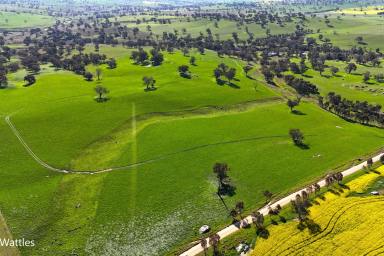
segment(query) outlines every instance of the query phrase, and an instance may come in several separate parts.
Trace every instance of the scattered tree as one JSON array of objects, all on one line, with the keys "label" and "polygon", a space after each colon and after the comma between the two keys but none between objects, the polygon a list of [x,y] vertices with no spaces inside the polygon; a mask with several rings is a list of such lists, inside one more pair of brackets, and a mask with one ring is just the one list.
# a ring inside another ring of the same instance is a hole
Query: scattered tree
[{"label": "scattered tree", "polygon": [[155,90],[156,88],[155,89],[156,80],[151,76],[147,77],[149,76],[144,76],[142,79],[145,86],[146,86],[145,90],[148,91]]},{"label": "scattered tree", "polygon": [[33,74],[29,74],[24,77],[24,81],[25,81],[28,83],[24,86],[29,86],[35,83],[36,81],[36,79],[34,75]]},{"label": "scattered tree", "polygon": [[228,175],[229,170],[230,170],[227,164],[225,163],[215,163],[215,164],[213,167],[213,171],[216,175],[218,182],[218,195],[226,194],[231,192],[234,190],[234,186],[231,183],[230,179]]},{"label": "scattered tree", "polygon": [[203,249],[204,253],[204,256],[207,256],[207,239],[205,238],[201,238],[200,240],[200,244]]},{"label": "scattered tree", "polygon": [[370,73],[368,70],[367,72],[363,73],[363,80],[366,84],[369,80],[370,78]]},{"label": "scattered tree", "polygon": [[98,67],[97,66],[96,71],[97,80],[100,80],[100,77],[102,73],[102,70]]},{"label": "scattered tree", "polygon": [[194,66],[196,65],[196,57],[195,56],[191,56],[190,60],[190,64]]},{"label": "scattered tree", "polygon": [[296,100],[294,100],[288,99],[287,104],[287,105],[290,109],[292,113],[294,108],[295,107],[299,105],[299,102]]},{"label": "scattered tree", "polygon": [[187,65],[182,65],[178,67],[178,69],[180,76],[186,78],[190,79],[191,77],[190,71],[189,70],[189,66]]},{"label": "scattered tree", "polygon": [[92,81],[93,77],[92,73],[87,71],[87,72],[84,73],[84,78],[85,76],[86,81]]},{"label": "scattered tree", "polygon": [[249,70],[250,71],[251,71],[253,67],[251,66],[253,65],[248,65],[250,64],[247,65],[243,67],[243,71],[244,71],[247,77],[248,77]]},{"label": "scattered tree", "polygon": [[330,69],[333,76],[334,76],[339,72],[339,68],[335,67],[331,67]]},{"label": "scattered tree", "polygon": [[304,136],[302,132],[298,129],[291,129],[289,132],[289,134],[295,145],[299,146],[303,145]]},{"label": "scattered tree", "polygon": [[117,67],[117,64],[115,59],[114,58],[110,58],[107,62],[108,67],[111,69],[113,69]]},{"label": "scattered tree", "polygon": [[110,92],[104,87],[100,85],[97,85],[94,89],[95,91],[98,95],[97,101],[100,102],[106,101],[107,97],[106,99],[105,95]]},{"label": "scattered tree", "polygon": [[357,69],[357,67],[355,63],[348,63],[345,69],[348,74],[349,74],[353,71],[356,71]]},{"label": "scattered tree", "polygon": [[209,244],[212,246],[213,250],[213,255],[215,256],[219,256],[219,248],[218,248],[220,241],[220,237],[219,235],[215,233],[215,234],[210,235],[209,238]]},{"label": "scattered tree", "polygon": [[373,159],[371,158],[370,157],[367,161],[367,166],[370,171],[373,165]]},{"label": "scattered tree", "polygon": [[266,199],[266,203],[270,202],[272,198],[273,194],[269,191],[267,190],[263,192],[263,196],[264,195]]}]

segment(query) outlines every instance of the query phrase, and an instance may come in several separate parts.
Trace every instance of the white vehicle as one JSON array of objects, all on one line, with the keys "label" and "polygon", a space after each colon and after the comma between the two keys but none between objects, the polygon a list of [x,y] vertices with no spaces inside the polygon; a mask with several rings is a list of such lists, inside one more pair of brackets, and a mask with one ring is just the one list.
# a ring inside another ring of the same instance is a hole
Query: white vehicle
[{"label": "white vehicle", "polygon": [[376,196],[381,194],[377,191],[373,191],[369,194],[373,195],[377,195]]},{"label": "white vehicle", "polygon": [[211,228],[207,225],[202,225],[204,226],[200,227],[199,232],[201,234],[207,233],[210,229]]}]

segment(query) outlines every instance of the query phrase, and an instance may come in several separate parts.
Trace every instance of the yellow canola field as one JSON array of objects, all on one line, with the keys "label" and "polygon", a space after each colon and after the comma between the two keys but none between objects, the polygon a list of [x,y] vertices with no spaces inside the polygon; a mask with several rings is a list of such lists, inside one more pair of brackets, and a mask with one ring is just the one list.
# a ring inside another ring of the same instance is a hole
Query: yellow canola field
[{"label": "yellow canola field", "polygon": [[[346,255],[351,256],[364,255],[368,256],[379,255],[384,255],[384,196],[348,197],[351,192],[361,192],[379,177],[375,172],[363,175],[347,184],[349,190],[345,189],[341,191],[328,192],[324,195],[325,199],[315,199],[319,204],[314,204],[310,209],[310,218],[321,227],[321,231],[316,234],[310,234],[308,230],[300,231],[297,228],[298,222],[292,221],[274,226],[268,227],[270,235],[268,239],[258,239],[254,250],[252,256],[267,255],[314,255],[321,256],[338,255],[342,256]],[[382,177],[384,175],[384,165],[377,169]]]},{"label": "yellow canola field", "polygon": [[363,7],[362,9],[358,7],[352,8],[343,9],[335,13],[340,13],[355,15],[366,15],[364,14],[371,15],[376,15],[380,12],[383,12],[384,10],[384,6],[371,6],[367,7]]}]

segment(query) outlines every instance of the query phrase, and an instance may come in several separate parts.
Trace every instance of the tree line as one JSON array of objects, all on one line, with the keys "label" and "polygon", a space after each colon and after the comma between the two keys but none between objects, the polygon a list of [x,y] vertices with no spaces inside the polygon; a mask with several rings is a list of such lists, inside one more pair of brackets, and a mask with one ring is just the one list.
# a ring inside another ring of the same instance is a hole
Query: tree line
[{"label": "tree line", "polygon": [[381,112],[382,106],[377,104],[370,104],[366,101],[355,101],[349,100],[333,92],[329,92],[325,98],[320,96],[318,100],[319,106],[331,112],[336,114],[341,117],[348,120],[357,122],[366,125],[374,125],[380,127],[384,127],[384,113]]}]

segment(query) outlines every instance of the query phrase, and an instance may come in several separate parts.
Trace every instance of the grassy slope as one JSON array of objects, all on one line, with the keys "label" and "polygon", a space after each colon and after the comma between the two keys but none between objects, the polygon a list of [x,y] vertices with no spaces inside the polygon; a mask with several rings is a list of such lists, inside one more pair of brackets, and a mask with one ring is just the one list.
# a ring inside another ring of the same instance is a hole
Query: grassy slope
[{"label": "grassy slope", "polygon": [[[205,105],[224,105],[244,101],[275,97],[274,92],[260,84],[256,93],[254,89],[255,83],[251,80],[246,80],[240,72],[238,76],[242,84],[240,89],[217,86],[211,78],[212,68],[221,60],[235,67],[237,62],[227,59],[219,60],[213,52],[197,58],[197,66],[192,68],[193,73],[200,76],[188,81],[179,77],[176,71],[177,64],[188,63],[188,58],[176,54],[169,56],[163,66],[155,68],[133,66],[127,58],[128,50],[118,49],[105,49],[123,55],[122,59],[118,59],[119,68],[115,70],[104,69],[102,83],[110,89],[111,100],[105,104],[98,104],[93,101],[93,88],[97,82],[87,83],[83,78],[64,71],[58,73],[47,70],[44,74],[37,77],[38,81],[34,86],[27,88],[22,87],[21,74],[10,75],[11,88],[1,91],[1,97],[4,101],[0,111],[2,118],[7,114],[14,113],[13,119],[33,149],[44,159],[56,165],[66,165],[77,156],[79,152],[93,141],[105,135],[131,117],[132,100],[138,101],[136,109],[138,114],[156,111],[180,110]],[[0,126],[3,144],[8,146],[2,149],[1,160],[1,180],[5,181],[0,192],[0,206],[15,237],[29,237],[37,240],[39,245],[34,253],[26,249],[28,254],[40,254],[51,246],[57,250],[70,252],[74,248],[84,248],[89,229],[89,223],[96,208],[97,196],[102,186],[103,176],[81,177],[62,176],[43,170],[28,156],[3,120]],[[157,80],[159,89],[151,94],[143,92],[142,75],[153,74]],[[79,202],[82,207],[75,207]]]},{"label": "grassy slope", "polygon": [[[377,130],[346,123],[307,104],[299,108],[308,115],[302,116],[292,116],[284,106],[262,107],[248,113],[226,115],[212,114],[213,119],[165,120],[148,126],[137,134],[137,144],[131,143],[132,136],[128,136],[122,145],[95,158],[104,160],[85,161],[86,157],[100,150],[100,141],[115,142],[108,135],[116,130],[131,133],[132,102],[136,107],[136,114],[182,110],[209,105],[227,105],[244,101],[264,99],[276,96],[271,90],[259,84],[255,92],[255,82],[247,79],[238,71],[241,89],[217,86],[212,79],[212,71],[217,62],[223,61],[236,68],[236,63],[229,59],[219,59],[212,53],[202,56],[198,55],[197,66],[190,69],[199,76],[189,81],[179,77],[176,70],[177,65],[188,63],[189,59],[178,54],[167,56],[163,67],[148,68],[131,65],[128,59],[128,51],[118,48],[101,48],[110,56],[119,57],[117,70],[109,70],[103,67],[103,78],[101,83],[110,89],[111,100],[105,104],[96,104],[92,99],[95,82],[87,83],[82,78],[67,72],[61,74],[48,72],[38,77],[37,84],[29,88],[22,88],[21,73],[9,78],[17,88],[1,91],[2,104],[0,111],[3,114],[21,110],[15,114],[13,120],[33,149],[45,160],[57,166],[85,167],[134,162],[204,144],[269,135],[281,135],[285,137],[271,141],[253,140],[214,146],[174,155],[166,159],[125,171],[90,177],[64,177],[43,170],[33,162],[3,122],[0,126],[7,148],[2,149],[0,178],[7,181],[0,190],[0,204],[11,230],[17,237],[26,236],[37,239],[40,245],[32,251],[24,247],[24,254],[38,255],[50,248],[62,252],[81,252],[85,245],[89,253],[96,251],[114,255],[120,251],[142,252],[146,249],[151,248],[147,255],[160,253],[191,239],[199,225],[208,223],[216,228],[229,221],[225,211],[214,195],[215,183],[210,170],[214,161],[227,161],[232,167],[233,177],[238,188],[236,196],[227,199],[230,207],[237,200],[244,200],[249,210],[262,202],[260,191],[267,188],[275,193],[284,192],[313,178],[345,161],[374,150],[382,145],[382,132]],[[288,120],[304,131],[312,149],[303,152],[292,146],[286,135],[291,125]],[[149,74],[154,75],[160,89],[155,92],[144,93],[141,78]],[[224,38],[231,37],[231,31],[222,28],[235,28],[235,24],[219,24],[220,32]],[[349,92],[357,98],[368,98],[369,94],[354,91]],[[204,24],[191,28],[190,32],[197,33],[201,30],[205,32]],[[345,32],[349,42],[340,44],[347,46],[356,35]],[[264,31],[255,27],[253,32],[263,35]],[[321,158],[312,158],[315,153],[323,153]],[[272,155],[277,152],[279,161],[273,160]],[[276,183],[276,178],[287,178],[281,183]],[[352,140],[360,147],[349,147]],[[329,84],[329,79],[323,81],[324,87]],[[313,122],[321,125],[313,128]],[[281,169],[282,164],[290,168]],[[144,229],[142,223],[149,223]],[[353,23],[345,23],[346,28]],[[360,25],[363,32],[367,28]],[[344,129],[334,129],[339,125]],[[138,227],[138,232],[131,232]],[[148,240],[153,242],[148,246]]]},{"label": "grassy slope", "polygon": [[[382,65],[376,68],[361,65],[357,65],[357,70],[349,74],[344,71],[346,64],[345,62],[327,61],[326,65],[330,67],[333,66],[338,67],[340,71],[338,72],[336,76],[333,77],[328,67],[322,76],[316,71],[309,69],[305,72],[305,76],[298,75],[297,77],[302,78],[311,82],[318,86],[322,95],[325,95],[329,92],[335,92],[351,100],[365,100],[372,104],[376,103],[384,106],[384,84],[376,82],[373,78],[374,75],[378,73],[383,73]],[[368,83],[364,83],[362,74],[367,71],[371,72],[371,78]],[[310,67],[309,62],[306,66]]]},{"label": "grassy slope", "polygon": [[[324,231],[318,235],[310,235],[308,231],[299,232],[296,227],[297,222],[290,222],[270,227],[270,237],[266,240],[261,239],[257,240],[255,249],[252,255],[286,255],[290,253],[302,255],[309,255],[314,253],[317,255],[364,255],[371,253],[375,255],[383,252],[382,243],[382,233],[384,201],[382,196],[378,197],[367,196],[363,197],[359,197],[347,196],[353,192],[358,192],[363,191],[368,188],[371,183],[378,178],[378,174],[370,173],[356,179],[347,184],[351,191],[345,191],[339,196],[329,192],[325,196],[325,201],[318,199],[319,204],[310,208],[310,216]],[[380,167],[381,175],[383,176],[384,168]],[[321,250],[317,249],[321,246]]]},{"label": "grassy slope", "polygon": [[[226,20],[222,20],[218,22],[218,28],[215,27],[213,22],[206,19],[200,19],[196,21],[191,20],[189,23],[186,19],[174,19],[171,24],[161,24],[152,22],[137,24],[128,23],[127,26],[132,28],[137,27],[142,31],[147,31],[147,26],[150,25],[152,29],[153,33],[157,34],[162,35],[163,32],[171,32],[173,33],[175,29],[178,30],[178,34],[182,34],[182,30],[183,28],[187,29],[186,34],[190,34],[193,36],[198,36],[200,32],[207,34],[206,30],[209,28],[212,32],[215,39],[215,34],[219,34],[221,39],[223,40],[232,38],[232,32],[237,32],[240,39],[247,39],[248,36],[245,30],[245,26],[248,26],[249,31],[253,33],[257,37],[266,37],[266,29],[262,29],[259,24],[249,24],[242,26],[241,25],[239,29],[236,25],[236,22]],[[292,23],[287,23],[285,27],[281,27],[275,24],[270,24],[266,26],[270,29],[271,34],[289,33],[295,31],[295,25],[292,21]]]},{"label": "grassy slope", "polygon": [[[382,47],[382,31],[376,28],[384,26],[384,19],[377,15],[357,15],[347,14],[343,16],[339,13],[335,12],[326,13],[330,21],[332,27],[328,27],[325,22],[324,14],[318,14],[317,17],[309,17],[304,23],[307,29],[312,29],[314,33],[308,36],[317,38],[320,33],[326,38],[329,38],[333,44],[343,48],[350,48],[355,45],[374,49]],[[137,27],[142,31],[147,31],[147,26],[150,25],[153,33],[162,36],[163,32],[174,32],[176,29],[181,36],[183,34],[182,29],[186,28],[186,34],[190,34],[197,37],[200,33],[207,34],[206,30],[209,28],[214,36],[219,33],[220,39],[232,39],[232,32],[237,32],[240,39],[247,39],[248,37],[245,28],[247,26],[249,30],[256,37],[266,37],[266,28],[269,29],[271,34],[276,34],[291,33],[295,31],[295,27],[298,21],[294,19],[292,22],[285,23],[283,27],[273,23],[267,25],[265,29],[261,28],[259,24],[248,24],[237,27],[236,22],[225,20],[218,21],[218,29],[214,26],[213,22],[205,19],[199,19],[195,21],[193,19],[189,22],[184,18],[176,18],[174,17],[171,24],[161,24],[149,21],[145,23],[136,24],[134,23],[126,23],[129,28]],[[362,36],[367,45],[359,45],[354,39],[359,36]],[[127,20],[127,17],[120,17],[119,20]],[[318,34],[318,28],[320,31]]]},{"label": "grassy slope", "polygon": [[[154,112],[165,112],[196,108],[204,106],[234,104],[239,102],[262,99],[276,96],[272,90],[257,82],[246,78],[241,72],[235,61],[230,59],[219,59],[212,53],[203,56],[197,55],[197,67],[191,67],[193,78],[189,80],[179,77],[176,66],[188,63],[189,58],[179,54],[167,55],[165,63],[160,67],[145,67],[133,65],[127,56],[120,59],[118,68],[114,70],[109,70],[103,67],[103,79],[99,82],[110,90],[110,101],[105,104],[96,104],[93,99],[93,89],[99,81],[87,82],[81,77],[70,74],[64,76],[57,74],[48,74],[40,76],[36,85],[31,88],[5,91],[9,95],[38,95],[38,99],[32,96],[28,101],[18,105],[21,110],[13,118],[15,123],[37,154],[47,161],[60,166],[66,166],[88,145],[104,135],[106,136],[114,129],[124,124],[132,115],[132,103],[136,103],[136,115]],[[227,86],[218,86],[211,75],[214,68],[220,60],[237,69],[239,81],[234,82],[241,85],[239,90]],[[145,75],[153,75],[157,82],[158,90],[151,92],[144,92],[141,78]],[[53,145],[58,145],[54,149],[56,153],[52,155],[52,147],[41,147],[40,143],[42,136]],[[37,133],[29,128],[31,120],[35,121],[34,126]],[[11,109],[14,102],[9,102],[9,109]],[[256,92],[254,88],[259,84]],[[87,130],[82,129],[87,125]]]},{"label": "grassy slope", "polygon": [[[381,131],[347,123],[308,104],[304,104],[300,109],[306,114],[301,116],[291,115],[284,105],[261,106],[252,111],[239,114],[220,111],[211,113],[208,118],[167,119],[146,127],[137,134],[136,145],[129,139],[118,152],[106,152],[115,154],[112,163],[116,165],[143,160],[205,144],[228,142],[177,154],[165,159],[129,170],[89,177],[55,175],[29,166],[36,166],[12,135],[8,136],[17,150],[12,154],[16,157],[22,157],[21,163],[25,163],[14,179],[7,178],[7,182],[19,199],[16,207],[7,190],[0,191],[2,205],[13,232],[17,235],[27,234],[36,238],[40,245],[32,251],[24,250],[30,254],[38,254],[50,247],[63,252],[73,250],[79,252],[87,245],[88,252],[101,251],[107,254],[134,248],[135,253],[147,248],[148,237],[153,243],[149,254],[158,254],[195,236],[198,225],[208,223],[216,228],[230,221],[223,207],[214,194],[215,182],[211,172],[211,165],[216,161],[226,161],[231,165],[234,180],[238,188],[236,196],[227,199],[229,207],[237,200],[244,200],[248,209],[255,207],[261,202],[261,191],[267,188],[276,193],[281,193],[319,175],[326,170],[360,155],[373,150],[382,145]],[[178,54],[168,56],[163,66],[154,68],[133,66],[125,56],[118,60],[118,70],[103,70],[102,83],[111,90],[109,103],[101,104],[94,103],[92,88],[97,82],[87,83],[80,77],[67,73],[63,74],[49,73],[39,76],[37,84],[29,88],[16,87],[2,92],[9,100],[2,105],[2,112],[7,113],[22,108],[12,119],[32,148],[44,159],[55,165],[66,165],[77,157],[82,158],[83,149],[93,149],[92,141],[100,137],[110,141],[105,135],[116,127],[126,127],[129,134],[133,97],[136,104],[136,114],[157,111],[167,111],[207,105],[223,105],[275,96],[270,90],[259,84],[255,92],[254,82],[239,74],[241,88],[220,87],[211,80],[211,71],[217,62],[216,55],[209,53],[204,56],[198,56],[197,67],[192,67],[193,74],[199,75],[190,81],[179,78],[175,67],[189,59]],[[287,132],[291,127],[298,127],[304,130],[311,150],[303,151],[291,145]],[[158,81],[159,90],[145,94],[140,80],[142,75],[152,73]],[[11,208],[22,208],[29,214],[38,217],[33,221],[29,218],[18,224],[21,216]],[[15,163],[11,162],[3,170],[4,177],[9,177]],[[24,176],[33,173],[36,178],[36,187],[31,186],[29,178],[25,180]],[[31,191],[40,199],[39,204],[34,200],[26,202]],[[360,147],[351,149],[347,144],[354,140]],[[233,60],[222,59],[232,66],[237,66]],[[256,137],[281,136],[270,140]],[[132,238],[128,233],[139,227]],[[149,223],[147,228],[142,228],[141,222]],[[43,225],[40,221],[49,220],[48,225]],[[3,123],[4,132],[11,133]],[[312,158],[320,152],[322,158]],[[338,154],[327,152],[331,148]],[[322,123],[314,128],[312,123]],[[283,164],[290,169],[280,169]],[[272,158],[276,152],[278,161]],[[279,178],[283,179],[281,183],[275,182]]]},{"label": "grassy slope", "polygon": [[[382,146],[382,131],[376,131],[356,125],[348,124],[306,103],[301,109],[307,115],[299,116],[290,114],[286,107],[281,105],[259,107],[250,112],[217,117],[162,122],[145,128],[137,137],[137,148],[127,148],[119,161],[126,162],[136,158],[141,159],[148,159],[164,154],[179,151],[197,146],[196,150],[179,153],[165,159],[126,171],[109,174],[105,181],[96,219],[106,238],[111,233],[117,232],[108,221],[111,216],[118,216],[117,220],[128,229],[133,227],[142,220],[154,227],[156,231],[142,229],[135,232],[137,239],[130,237],[124,229],[119,232],[120,239],[116,239],[112,246],[117,250],[123,250],[135,244],[139,250],[145,249],[146,242],[144,238],[150,237],[154,241],[153,250],[165,250],[158,244],[160,240],[169,246],[178,244],[186,238],[196,235],[197,227],[209,223],[215,230],[223,222],[231,222],[215,194],[215,182],[210,168],[215,161],[226,161],[231,167],[231,177],[238,188],[234,197],[226,198],[226,203],[232,208],[236,200],[243,200],[248,210],[255,209],[262,201],[262,191],[267,188],[279,195],[320,175],[326,170],[337,167],[342,162],[351,160],[351,156],[364,154],[368,148]],[[307,141],[311,148],[304,151],[293,146],[287,135],[288,128],[300,127],[307,136]],[[348,146],[351,141],[361,146],[352,149]],[[168,237],[173,232],[172,239],[179,238],[174,244]],[[157,229],[159,225],[166,228],[162,231]],[[321,153],[319,158],[313,156]],[[183,228],[178,226],[183,222]],[[315,128],[312,123],[318,124]]]},{"label": "grassy slope", "polygon": [[[315,33],[309,36],[317,38],[319,34],[322,34],[325,38],[329,38],[333,44],[342,48],[347,49],[351,48],[353,46],[357,46],[366,47],[374,50],[377,48],[382,48],[382,31],[378,28],[384,26],[384,19],[377,15],[357,16],[349,15],[341,16],[340,14],[332,13],[327,13],[330,23],[333,27],[327,27],[322,17],[311,18],[307,24],[308,28],[313,29]],[[357,36],[362,36],[367,45],[359,45],[355,40]],[[317,34],[317,29],[320,29],[320,33]],[[339,15],[340,19],[337,18]]]}]

